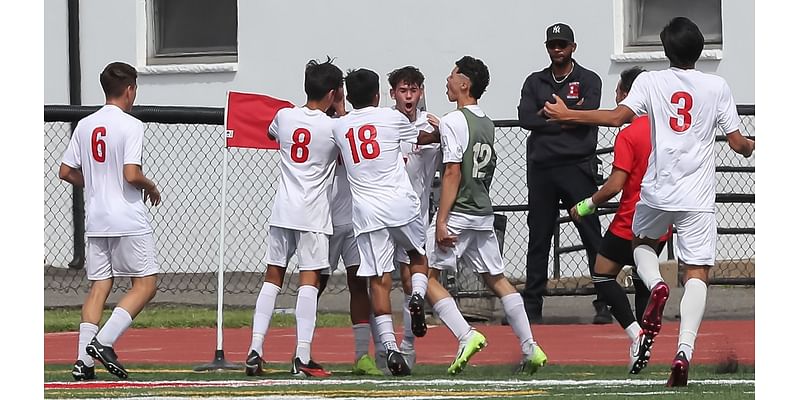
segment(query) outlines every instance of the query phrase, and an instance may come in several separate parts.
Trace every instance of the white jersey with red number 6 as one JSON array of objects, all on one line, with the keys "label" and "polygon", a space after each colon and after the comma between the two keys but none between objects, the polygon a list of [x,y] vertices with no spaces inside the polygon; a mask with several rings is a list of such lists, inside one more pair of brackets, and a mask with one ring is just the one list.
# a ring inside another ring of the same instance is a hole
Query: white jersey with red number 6
[{"label": "white jersey with red number 6", "polygon": [[714,144],[717,127],[726,135],[739,129],[740,122],[730,88],[723,78],[692,69],[686,70],[672,67],[666,70],[646,72],[639,75],[633,84],[630,93],[620,104],[626,106],[638,115],[648,114],[650,121],[652,148],[642,185],[640,199],[646,205],[656,209],[668,211],[700,211],[713,212],[715,200],[715,163]]},{"label": "white jersey with red number 6", "polygon": [[273,202],[269,224],[273,226],[307,232],[316,232],[332,235],[331,213],[329,199],[337,152],[332,133],[333,120],[321,111],[309,109],[305,107],[283,108],[278,111],[269,127],[269,134],[277,140],[280,146],[280,165],[281,177]]},{"label": "white jersey with red number 6", "polygon": [[64,155],[62,162],[72,168],[81,169],[84,177],[86,205],[86,237],[115,237],[141,235],[152,232],[143,198],[143,193],[125,180],[123,173],[124,164],[141,165],[144,130],[143,123],[114,105],[107,105],[79,121]]},{"label": "white jersey with red number 6", "polygon": [[419,132],[400,112],[387,108],[370,107],[354,110],[335,121],[334,132],[335,140],[340,149],[350,185],[353,198],[353,219],[354,231],[356,235],[389,227],[398,227],[406,224],[418,217],[420,210],[420,200],[411,185],[400,154],[400,142],[415,143]]}]

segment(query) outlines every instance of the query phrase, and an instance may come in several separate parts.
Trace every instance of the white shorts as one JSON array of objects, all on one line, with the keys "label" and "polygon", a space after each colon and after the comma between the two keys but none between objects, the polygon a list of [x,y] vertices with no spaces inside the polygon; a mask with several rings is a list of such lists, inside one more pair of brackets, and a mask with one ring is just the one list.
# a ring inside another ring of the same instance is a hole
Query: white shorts
[{"label": "white shorts", "polygon": [[632,229],[635,236],[641,238],[661,238],[673,224],[676,229],[677,256],[679,260],[688,265],[702,265],[713,266],[716,258],[717,226],[715,212],[685,211],[665,211],[652,208],[639,201],[636,206],[633,220]]},{"label": "white shorts", "polygon": [[[408,255],[407,251],[403,249],[398,247],[395,251],[395,262],[407,265],[411,264],[410,263],[410,258]],[[423,239],[423,246],[427,245],[426,244],[425,237],[425,232],[429,224],[425,223],[427,216],[423,218],[421,214],[419,218],[422,225]],[[425,254],[424,252],[421,254]]]},{"label": "white shorts", "polygon": [[316,232],[308,232],[271,226],[267,240],[266,263],[272,265],[286,268],[291,257],[296,253],[299,270],[317,270],[328,268],[329,238],[327,234]]},{"label": "white shorts", "polygon": [[338,268],[340,257],[346,269],[360,264],[360,259],[352,224],[346,224],[348,225],[336,226],[333,227],[333,234],[330,238],[329,245],[329,268],[322,271],[322,274],[330,274]]},{"label": "white shorts", "polygon": [[119,277],[143,277],[160,273],[156,259],[155,241],[152,233],[141,235],[117,237],[87,237],[86,269],[88,279],[92,281],[102,280]]},{"label": "white shorts", "polygon": [[500,250],[498,240],[494,230],[479,230],[458,228],[448,225],[448,232],[458,237],[454,248],[437,246],[435,239],[435,225],[431,224],[427,232],[427,241],[426,248],[429,266],[439,270],[456,271],[459,259],[465,267],[470,268],[477,273],[488,273],[493,276],[505,273],[504,264]]},{"label": "white shorts", "polygon": [[403,226],[386,228],[361,234],[356,237],[361,264],[356,275],[365,277],[378,276],[394,271],[394,261],[396,250],[408,251],[415,250],[421,254],[425,254],[423,247],[425,236],[424,228],[420,219],[416,219]]}]

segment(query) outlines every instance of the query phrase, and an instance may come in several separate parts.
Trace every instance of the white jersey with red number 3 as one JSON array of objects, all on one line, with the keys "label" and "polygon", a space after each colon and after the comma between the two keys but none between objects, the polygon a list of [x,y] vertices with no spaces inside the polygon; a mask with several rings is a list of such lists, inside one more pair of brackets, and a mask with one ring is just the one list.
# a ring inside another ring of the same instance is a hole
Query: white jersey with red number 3
[{"label": "white jersey with red number 3", "polygon": [[144,130],[143,123],[114,105],[105,105],[96,112],[79,121],[64,155],[62,162],[72,168],[81,169],[84,177],[86,205],[86,237],[115,237],[141,235],[152,232],[143,198],[143,193],[125,180],[123,173],[124,165],[129,164],[141,165]]},{"label": "white jersey with red number 3", "polygon": [[420,202],[410,183],[408,176],[401,160],[400,147],[401,141],[415,143],[419,132],[402,113],[388,108],[378,108],[370,106],[352,111],[348,114],[336,120],[334,130],[335,140],[340,149],[350,185],[353,199],[353,227],[356,235],[389,227],[398,227],[406,224],[418,217],[420,210]]},{"label": "white jersey with red number 3", "polygon": [[692,69],[686,70],[672,67],[666,70],[646,72],[639,75],[633,84],[630,93],[620,104],[626,106],[638,115],[648,114],[650,120],[652,147],[647,170],[643,179],[640,198],[643,203],[653,208],[668,211],[700,211],[713,212],[715,200],[715,163],[714,144],[717,127],[726,135],[739,129],[740,122],[730,88],[723,78]]},{"label": "white jersey with red number 3", "polygon": [[269,127],[269,134],[276,139],[280,146],[280,182],[273,201],[269,223],[272,226],[308,232],[316,232],[332,235],[331,213],[329,199],[337,152],[332,133],[333,120],[321,111],[309,109],[305,107],[283,108],[278,111]]}]

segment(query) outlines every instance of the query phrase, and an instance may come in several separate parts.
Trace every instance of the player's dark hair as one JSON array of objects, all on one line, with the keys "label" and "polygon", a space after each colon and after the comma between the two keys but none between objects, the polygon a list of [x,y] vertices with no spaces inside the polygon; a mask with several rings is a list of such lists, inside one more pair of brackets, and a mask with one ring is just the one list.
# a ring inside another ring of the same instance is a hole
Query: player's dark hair
[{"label": "player's dark hair", "polygon": [[630,92],[633,83],[636,78],[640,73],[647,71],[640,66],[636,66],[623,70],[620,74],[620,89],[626,93]]},{"label": "player's dark hair", "polygon": [[326,61],[321,63],[315,60],[311,60],[306,64],[305,73],[304,89],[308,99],[315,101],[322,100],[332,89],[334,91],[343,86],[343,72],[336,66],[332,62],[334,61],[328,56]]},{"label": "player's dark hair", "polygon": [[107,98],[115,98],[120,97],[128,86],[136,85],[137,73],[136,69],[131,65],[121,62],[112,62],[104,68],[100,75],[100,82],[104,93]]},{"label": "player's dark hair", "polygon": [[424,80],[424,76],[419,69],[413,66],[407,66],[396,69],[388,74],[388,80],[391,88],[396,89],[398,85],[405,83],[409,85],[415,85],[422,87]]},{"label": "player's dark hair", "polygon": [[352,104],[355,109],[358,109],[373,105],[374,96],[379,92],[379,79],[378,74],[370,70],[361,68],[354,70],[350,70],[345,78],[345,82],[347,93],[347,100]]},{"label": "player's dark hair", "polygon": [[660,34],[660,38],[666,55],[672,65],[680,67],[693,67],[696,62],[699,58],[704,46],[704,38],[702,33],[696,24],[686,17],[675,17],[664,27]]},{"label": "player's dark hair", "polygon": [[476,99],[479,99],[485,91],[490,79],[488,68],[481,60],[469,56],[465,56],[454,63],[458,68],[458,72],[468,77],[471,81],[470,96]]}]

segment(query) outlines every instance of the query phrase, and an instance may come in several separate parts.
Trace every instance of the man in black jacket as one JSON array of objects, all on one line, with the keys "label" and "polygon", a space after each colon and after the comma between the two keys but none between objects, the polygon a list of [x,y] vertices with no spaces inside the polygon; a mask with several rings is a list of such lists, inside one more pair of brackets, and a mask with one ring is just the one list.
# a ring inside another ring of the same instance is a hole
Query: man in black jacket
[{"label": "man in black jacket", "polygon": [[[577,47],[572,29],[567,24],[557,23],[547,28],[545,45],[551,61],[550,66],[528,76],[522,87],[518,115],[521,127],[531,131],[527,144],[527,177],[529,209],[528,219],[529,237],[526,286],[523,295],[527,312],[532,322],[541,322],[543,297],[548,279],[548,257],[556,221],[559,214],[559,200],[567,210],[597,190],[597,159],[595,154],[598,128],[594,126],[578,125],[567,125],[549,122],[542,111],[546,101],[553,101],[553,93],[562,98],[570,109],[599,109],[602,83],[597,74],[580,66],[571,56]],[[586,250],[590,272],[593,267],[602,236],[599,219],[595,214],[575,224]],[[599,298],[593,302],[596,312],[594,323],[612,323],[611,315],[605,302]]]}]

